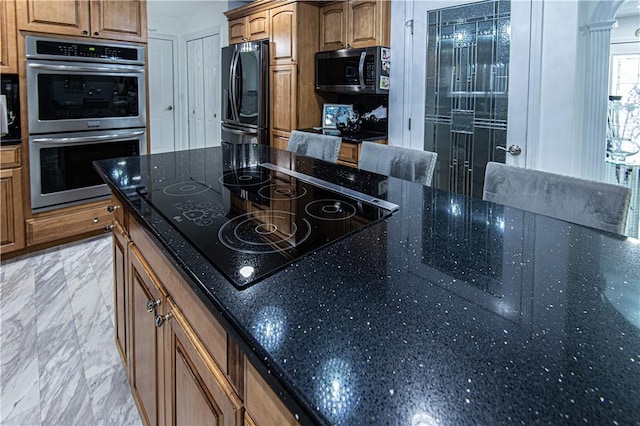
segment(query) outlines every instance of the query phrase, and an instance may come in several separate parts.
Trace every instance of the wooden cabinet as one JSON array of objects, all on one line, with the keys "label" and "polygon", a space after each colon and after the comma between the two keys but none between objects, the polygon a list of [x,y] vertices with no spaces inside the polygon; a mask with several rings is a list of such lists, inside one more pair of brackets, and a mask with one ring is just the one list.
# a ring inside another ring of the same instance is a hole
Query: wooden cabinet
[{"label": "wooden cabinet", "polygon": [[271,132],[290,132],[297,128],[297,66],[295,65],[275,65],[270,68],[270,104]]},{"label": "wooden cabinet", "polygon": [[245,398],[245,406],[251,422],[257,425],[297,425],[299,424],[293,415],[284,405],[274,392],[270,389],[268,385],[249,361],[244,362],[246,366],[245,373],[245,380],[247,392]]},{"label": "wooden cabinet", "polygon": [[16,28],[15,0],[4,0],[0,2],[0,73],[18,73],[18,57],[17,53]]},{"label": "wooden cabinet", "polygon": [[[290,131],[300,128],[317,126],[320,121],[320,111],[323,100],[316,95],[314,86],[315,62],[315,55],[318,45],[317,33],[320,9],[307,3],[293,2],[270,10],[271,19],[270,86],[270,115],[271,145],[285,150]],[[304,33],[304,38],[298,35]]]},{"label": "wooden cabinet", "polygon": [[270,57],[272,65],[296,63],[297,59],[297,48],[298,36],[297,13],[298,6],[295,2],[279,7],[270,10],[271,32],[271,44]]},{"label": "wooden cabinet", "polygon": [[248,16],[232,20],[228,22],[229,32],[229,44],[234,44],[248,41],[252,41],[269,38],[270,32],[269,28],[270,24],[269,15],[269,11],[265,10],[265,11],[255,13]]},{"label": "wooden cabinet", "polygon": [[[362,144],[343,140],[340,149],[338,159],[338,163],[344,165],[357,168],[359,164],[359,160]],[[384,144],[387,144],[387,139],[372,141],[373,142]]]},{"label": "wooden cabinet", "polygon": [[339,3],[330,4],[324,7],[320,8],[320,22],[319,51],[328,51],[341,49],[347,47],[347,20],[346,16],[347,10],[347,2],[337,2]]},{"label": "wooden cabinet", "polygon": [[330,4],[320,8],[320,43],[319,50],[324,51],[346,48],[357,48],[381,45],[390,46],[390,2],[383,0],[350,0]]},{"label": "wooden cabinet", "polygon": [[130,315],[130,322],[127,330],[130,334],[130,347],[131,351],[129,360],[130,384],[143,422],[148,425],[164,424],[163,405],[164,401],[163,376],[163,356],[162,333],[160,328],[156,326],[156,318],[164,318],[165,299],[161,292],[159,283],[136,247],[132,245],[129,250],[129,265],[128,277],[131,288],[129,309]]},{"label": "wooden cabinet", "polygon": [[218,425],[222,426],[243,425],[244,405],[217,365],[208,353],[190,325],[176,305],[169,299],[170,318],[164,325],[167,334],[165,338],[166,344],[165,352],[167,357],[166,378],[167,424],[176,425]]},{"label": "wooden cabinet", "polygon": [[3,254],[15,251],[24,248],[25,244],[25,235],[22,190],[23,192],[22,181],[21,154],[20,145],[0,147],[0,253]]},{"label": "wooden cabinet", "polygon": [[127,370],[129,366],[129,350],[127,334],[127,325],[129,317],[128,311],[130,295],[129,288],[126,284],[127,283],[128,259],[128,252],[129,240],[125,230],[118,221],[115,221],[113,232],[113,262],[114,284],[114,295],[115,335],[116,345]]},{"label": "wooden cabinet", "polygon": [[42,0],[17,0],[17,24],[19,29],[39,32],[137,42],[147,42],[147,23],[146,0],[58,0],[54,1]]},{"label": "wooden cabinet", "polygon": [[80,235],[87,235],[106,231],[112,223],[113,217],[112,213],[107,210],[110,201],[99,201],[92,203],[71,207],[41,214],[26,221],[27,245],[32,246],[76,237]]},{"label": "wooden cabinet", "polygon": [[[144,424],[197,425],[203,424],[232,425],[252,424],[256,425],[297,424],[293,415],[264,380],[249,363],[238,346],[159,249],[140,223],[123,206],[114,212],[118,212],[114,228],[114,266],[116,341],[128,373],[130,385]],[[246,414],[244,399],[246,394],[252,406],[252,416]],[[115,197],[111,205],[122,206]],[[245,365],[249,366],[250,371],[245,372]]]}]

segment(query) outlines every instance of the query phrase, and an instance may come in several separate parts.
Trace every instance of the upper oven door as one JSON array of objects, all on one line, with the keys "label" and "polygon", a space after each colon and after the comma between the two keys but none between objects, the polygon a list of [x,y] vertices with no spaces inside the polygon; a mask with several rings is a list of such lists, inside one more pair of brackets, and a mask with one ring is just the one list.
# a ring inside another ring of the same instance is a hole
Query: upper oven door
[{"label": "upper oven door", "polygon": [[142,65],[97,64],[77,62],[64,62],[40,60],[27,60],[27,85],[29,133],[34,134],[75,131],[142,127],[146,127],[145,84],[145,71]]}]

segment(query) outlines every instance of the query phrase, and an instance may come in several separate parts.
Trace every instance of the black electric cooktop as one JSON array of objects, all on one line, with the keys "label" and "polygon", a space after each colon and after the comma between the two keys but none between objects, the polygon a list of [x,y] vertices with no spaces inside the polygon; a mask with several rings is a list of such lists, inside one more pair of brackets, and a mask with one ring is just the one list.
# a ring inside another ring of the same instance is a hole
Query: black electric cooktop
[{"label": "black electric cooktop", "polygon": [[267,163],[258,166],[227,171],[215,182],[204,182],[193,179],[163,182],[139,191],[152,207],[170,222],[211,262],[238,288],[244,288],[262,279],[306,255],[391,215],[398,208],[394,204],[290,170]]}]

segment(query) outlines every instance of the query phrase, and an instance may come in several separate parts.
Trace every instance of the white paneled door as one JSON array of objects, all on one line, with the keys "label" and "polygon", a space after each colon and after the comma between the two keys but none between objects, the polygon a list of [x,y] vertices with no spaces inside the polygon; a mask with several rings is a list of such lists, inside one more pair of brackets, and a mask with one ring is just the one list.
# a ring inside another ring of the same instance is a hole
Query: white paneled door
[{"label": "white paneled door", "polygon": [[171,152],[175,150],[175,115],[176,111],[174,97],[174,53],[175,41],[171,38],[159,38],[149,37],[148,49],[149,63],[149,100],[150,147],[151,153]]},{"label": "white paneled door", "polygon": [[200,148],[220,145],[220,79],[219,75],[221,46],[220,46],[220,34],[218,34],[187,40],[188,106],[188,126],[189,148]]}]

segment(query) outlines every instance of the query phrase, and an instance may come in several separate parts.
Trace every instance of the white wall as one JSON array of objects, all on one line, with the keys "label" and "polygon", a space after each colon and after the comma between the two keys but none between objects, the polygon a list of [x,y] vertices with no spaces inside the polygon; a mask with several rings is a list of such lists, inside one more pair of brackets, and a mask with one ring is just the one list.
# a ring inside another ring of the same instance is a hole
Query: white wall
[{"label": "white wall", "polygon": [[[148,4],[148,27],[150,36],[156,34],[178,36],[178,63],[176,69],[175,78],[179,80],[179,89],[175,96],[177,101],[176,110],[176,120],[179,127],[180,136],[176,142],[176,149],[188,149],[188,128],[187,87],[186,80],[187,72],[186,49],[186,41],[195,34],[203,35],[208,33],[213,34],[219,33],[221,46],[226,46],[228,42],[227,18],[223,13],[228,10],[228,2],[224,0],[194,0],[178,1],[150,0]],[[177,13],[184,13],[182,16]]]},{"label": "white wall", "polygon": [[620,43],[627,42],[640,43],[640,38],[634,36],[636,30],[640,28],[640,10],[638,10],[638,16],[628,16],[622,17],[617,19],[618,26],[612,31],[611,38],[611,43]]}]

